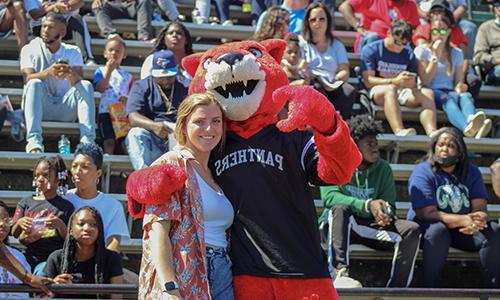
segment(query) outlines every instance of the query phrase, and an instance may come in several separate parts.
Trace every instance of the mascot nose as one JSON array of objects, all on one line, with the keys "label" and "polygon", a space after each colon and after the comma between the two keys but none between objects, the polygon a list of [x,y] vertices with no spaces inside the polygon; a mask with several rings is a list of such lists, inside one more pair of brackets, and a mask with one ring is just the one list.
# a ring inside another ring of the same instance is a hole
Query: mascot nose
[{"label": "mascot nose", "polygon": [[234,62],[240,61],[243,59],[243,55],[241,53],[237,52],[230,52],[232,53],[227,53],[217,58],[216,61],[218,63],[222,63],[220,62],[224,61],[229,65],[233,65],[236,63]]}]

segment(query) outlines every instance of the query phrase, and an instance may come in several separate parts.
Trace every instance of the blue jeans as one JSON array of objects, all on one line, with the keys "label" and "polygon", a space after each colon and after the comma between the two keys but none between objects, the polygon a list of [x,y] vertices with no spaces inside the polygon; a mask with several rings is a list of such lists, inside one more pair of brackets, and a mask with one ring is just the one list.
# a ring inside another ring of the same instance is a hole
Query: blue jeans
[{"label": "blue jeans", "polygon": [[479,251],[480,260],[484,273],[485,285],[490,288],[498,288],[500,285],[500,255],[500,228],[498,224],[494,222],[488,222],[488,227],[481,231],[477,232],[472,235],[467,235],[460,233],[458,228],[450,229],[440,222],[434,223],[424,223],[420,225],[423,232],[422,242],[424,274],[424,283],[425,287],[438,287],[444,265],[445,265],[450,246],[466,251],[472,252]]},{"label": "blue jeans", "polygon": [[210,291],[211,296],[213,300],[230,300],[234,299],[234,295],[232,279],[232,273],[231,269],[232,263],[225,248],[214,248],[206,247],[206,259],[207,273]]},{"label": "blue jeans", "polygon": [[496,65],[496,66],[492,68],[489,72],[486,77],[486,82],[487,84],[496,85],[500,85],[500,65]]},{"label": "blue jeans", "polygon": [[134,169],[137,170],[147,167],[153,163],[160,156],[168,151],[168,143],[151,132],[145,129],[138,127],[132,127],[126,138],[126,145],[130,160]]},{"label": "blue jeans", "polygon": [[28,152],[37,148],[44,151],[42,132],[42,121],[50,121],[73,122],[78,119],[80,127],[80,143],[93,143],[95,139],[95,108],[94,93],[92,85],[89,81],[83,80],[79,82],[68,90],[64,96],[60,97],[49,96],[49,92],[45,83],[38,79],[32,79],[24,86],[23,103],[23,108],[25,113],[26,127],[26,137],[27,141],[26,150]]},{"label": "blue jeans", "polygon": [[463,18],[459,20],[458,24],[461,29],[468,40],[467,51],[464,55],[466,59],[472,59],[474,51],[474,46],[476,38],[477,32],[477,25],[471,21]]},{"label": "blue jeans", "polygon": [[365,35],[361,36],[360,39],[358,47],[358,53],[361,53],[364,46],[372,42],[382,39],[379,35],[373,32],[366,32]]},{"label": "blue jeans", "polygon": [[475,107],[473,103],[473,99],[471,94],[467,92],[459,94],[454,91],[445,90],[437,89],[433,89],[435,99],[436,107],[443,110],[446,114],[451,124],[463,132],[468,122],[468,117],[475,113]]}]

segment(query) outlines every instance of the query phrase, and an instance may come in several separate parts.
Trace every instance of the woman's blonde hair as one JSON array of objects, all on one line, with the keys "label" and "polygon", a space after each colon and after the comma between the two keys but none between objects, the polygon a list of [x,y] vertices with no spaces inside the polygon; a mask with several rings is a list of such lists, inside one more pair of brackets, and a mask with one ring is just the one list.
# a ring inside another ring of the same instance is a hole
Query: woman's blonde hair
[{"label": "woman's blonde hair", "polygon": [[201,105],[209,105],[214,104],[220,109],[222,113],[222,117],[223,127],[222,136],[221,140],[216,148],[222,149],[224,143],[226,131],[226,120],[225,113],[222,107],[213,94],[208,92],[201,94],[202,93],[190,95],[183,100],[179,106],[177,115],[176,126],[174,134],[175,138],[177,142],[181,147],[186,145],[187,139],[185,132],[186,125],[189,117],[191,115],[195,108]]}]

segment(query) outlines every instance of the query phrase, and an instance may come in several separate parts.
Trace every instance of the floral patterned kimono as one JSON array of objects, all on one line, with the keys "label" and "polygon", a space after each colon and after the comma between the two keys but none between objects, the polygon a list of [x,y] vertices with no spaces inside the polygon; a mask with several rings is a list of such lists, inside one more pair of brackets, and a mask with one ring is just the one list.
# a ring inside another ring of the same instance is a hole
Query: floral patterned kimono
[{"label": "floral patterned kimono", "polygon": [[149,237],[149,232],[153,223],[165,220],[171,221],[172,225],[169,235],[173,248],[173,262],[178,283],[180,287],[180,293],[184,299],[210,299],[209,288],[205,259],[206,254],[204,237],[202,201],[194,169],[187,161],[194,159],[188,151],[183,150],[174,152],[179,155],[177,161],[162,160],[163,157],[172,157],[171,151],[160,158],[161,163],[171,163],[176,164],[185,169],[188,177],[183,191],[175,194],[164,205],[146,205],[143,221],[143,252],[139,277],[139,292],[138,299],[161,299],[164,288],[162,283],[157,276],[155,266],[151,260],[151,243]]}]

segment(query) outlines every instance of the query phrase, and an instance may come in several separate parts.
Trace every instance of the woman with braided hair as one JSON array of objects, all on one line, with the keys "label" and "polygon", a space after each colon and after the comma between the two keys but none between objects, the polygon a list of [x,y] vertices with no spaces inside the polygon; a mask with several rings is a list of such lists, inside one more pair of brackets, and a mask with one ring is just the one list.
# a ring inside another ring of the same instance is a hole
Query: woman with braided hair
[{"label": "woman with braided hair", "polygon": [[67,222],[74,209],[73,205],[62,197],[65,193],[67,189],[67,171],[63,159],[58,155],[50,157],[41,157],[35,164],[33,176],[33,185],[36,189],[35,194],[22,199],[18,204],[12,222],[13,226],[12,231],[13,236],[17,238],[27,247],[25,255],[32,269],[34,274],[40,274],[49,255],[54,251],[62,247],[67,231]]},{"label": "woman with braided hair", "polygon": [[[49,256],[44,271],[45,275],[53,279],[56,284],[91,283],[103,284],[108,283],[118,284],[123,283],[123,274],[121,257],[117,252],[106,249],[103,222],[100,214],[95,208],[88,206],[83,206],[75,211],[71,216],[69,222],[69,231],[64,242],[63,248],[55,251]],[[60,294],[55,297],[74,298],[82,298],[82,295],[64,295]],[[109,299],[109,295],[98,295],[92,298],[102,299],[103,298]],[[111,299],[121,299],[121,295],[113,295]]]}]

